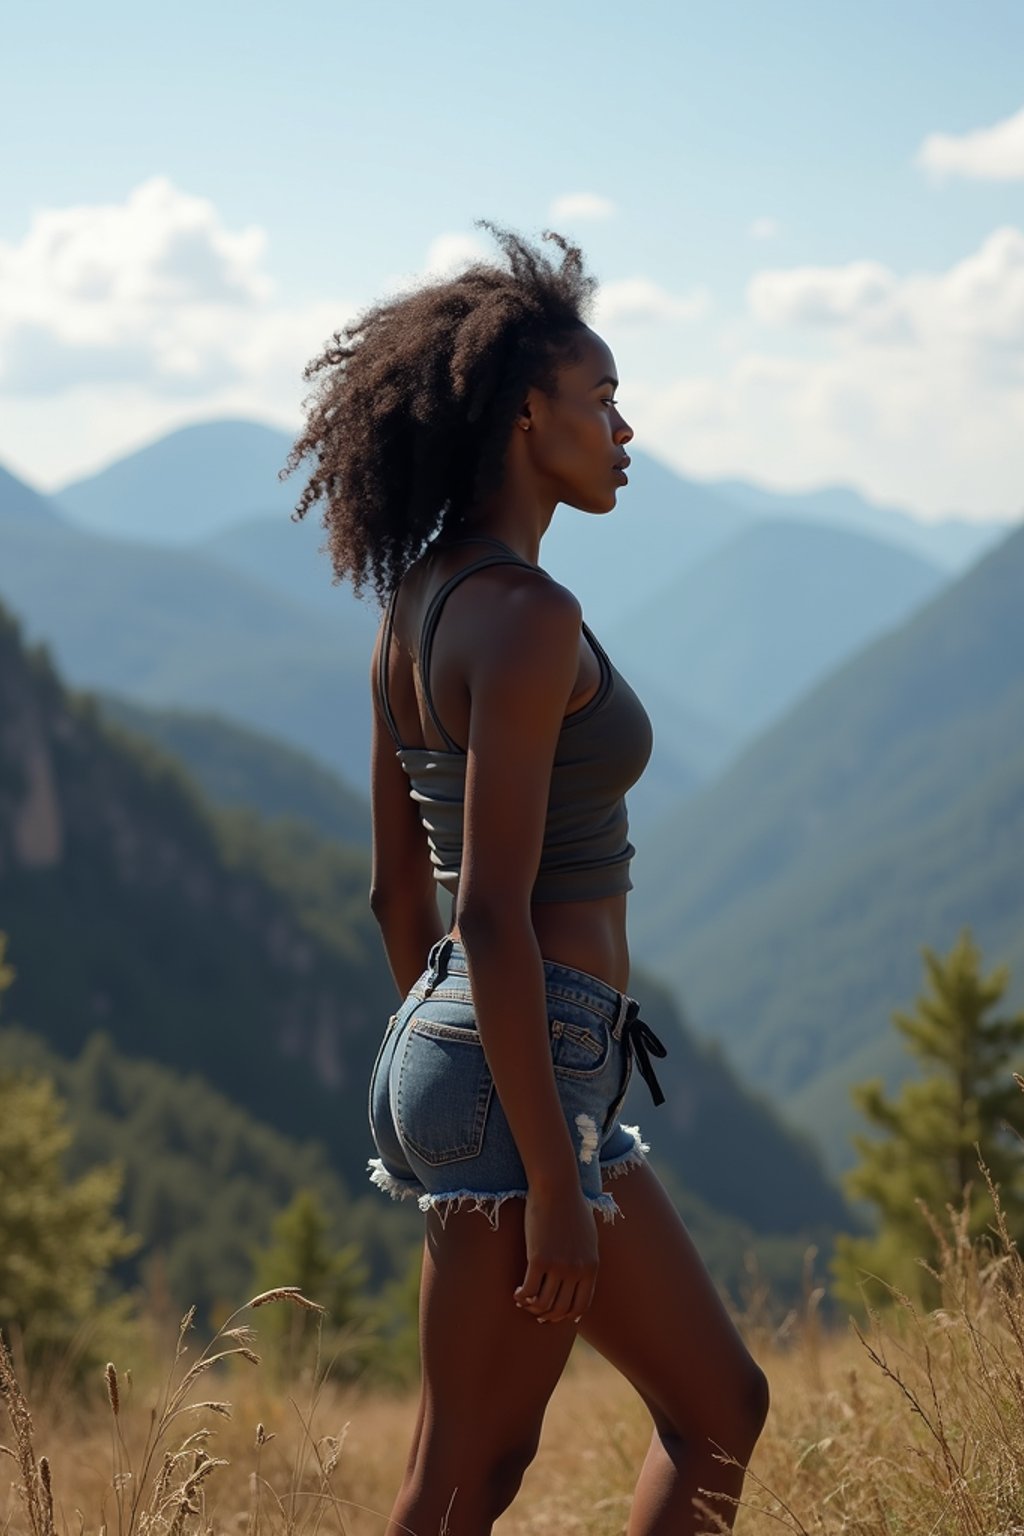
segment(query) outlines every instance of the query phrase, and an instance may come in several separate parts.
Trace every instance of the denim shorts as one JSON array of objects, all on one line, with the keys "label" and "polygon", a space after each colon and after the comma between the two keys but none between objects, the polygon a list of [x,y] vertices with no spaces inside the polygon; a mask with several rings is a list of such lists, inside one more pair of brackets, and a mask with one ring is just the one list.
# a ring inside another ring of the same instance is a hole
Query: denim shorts
[{"label": "denim shorts", "polygon": [[[442,1219],[464,1205],[481,1210],[496,1227],[502,1202],[527,1196],[527,1176],[498,1097],[477,1028],[464,949],[447,937],[432,949],[427,968],[390,1020],[372,1072],[369,1093],[370,1126],[379,1156],[368,1163],[371,1181],[396,1199],[416,1198],[422,1211],[436,1210]],[[588,973],[545,961],[547,1011],[555,1081],[573,1144],[583,1192],[589,1203],[609,1221],[621,1212],[603,1184],[642,1162],[648,1150],[637,1128],[621,1125],[617,1118],[630,1078],[635,1047],[629,1024],[639,1018],[636,1002]],[[639,1020],[656,1055],[664,1050]]]}]

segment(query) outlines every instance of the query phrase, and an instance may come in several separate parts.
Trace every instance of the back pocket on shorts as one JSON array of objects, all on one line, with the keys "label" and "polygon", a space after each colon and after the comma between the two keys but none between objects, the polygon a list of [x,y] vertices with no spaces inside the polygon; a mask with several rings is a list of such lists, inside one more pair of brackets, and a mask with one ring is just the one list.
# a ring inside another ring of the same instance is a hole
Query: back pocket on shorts
[{"label": "back pocket on shorts", "polygon": [[422,1017],[412,1020],[403,1046],[396,1093],[396,1121],[401,1140],[426,1164],[438,1165],[476,1157],[481,1151],[494,1084],[478,1031]]}]

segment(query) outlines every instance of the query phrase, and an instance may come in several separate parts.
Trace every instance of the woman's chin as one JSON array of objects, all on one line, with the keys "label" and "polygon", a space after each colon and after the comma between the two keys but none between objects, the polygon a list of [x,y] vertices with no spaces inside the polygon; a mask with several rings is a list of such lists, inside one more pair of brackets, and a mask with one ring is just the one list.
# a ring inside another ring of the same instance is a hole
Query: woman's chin
[{"label": "woman's chin", "polygon": [[613,490],[601,498],[593,497],[581,498],[565,502],[576,510],[593,515],[603,516],[616,509],[617,503],[617,491]]}]

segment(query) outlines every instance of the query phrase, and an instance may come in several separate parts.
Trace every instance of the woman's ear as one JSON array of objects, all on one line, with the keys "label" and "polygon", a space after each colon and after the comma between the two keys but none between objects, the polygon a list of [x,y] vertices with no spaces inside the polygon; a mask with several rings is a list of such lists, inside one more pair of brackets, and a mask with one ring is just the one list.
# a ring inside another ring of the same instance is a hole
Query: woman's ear
[{"label": "woman's ear", "polygon": [[522,430],[529,430],[532,424],[530,404],[527,399],[523,404],[516,418],[515,425]]}]

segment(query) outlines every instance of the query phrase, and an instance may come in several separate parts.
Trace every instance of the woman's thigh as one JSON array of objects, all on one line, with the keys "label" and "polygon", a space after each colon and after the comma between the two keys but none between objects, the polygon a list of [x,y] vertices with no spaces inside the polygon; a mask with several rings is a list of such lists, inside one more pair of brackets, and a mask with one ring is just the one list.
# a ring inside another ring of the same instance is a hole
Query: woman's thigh
[{"label": "woman's thigh", "polygon": [[718,1293],[685,1226],[649,1164],[638,1165],[613,1185],[623,1218],[599,1229],[600,1259],[595,1297],[579,1328],[581,1335],[630,1380],[650,1407],[660,1427],[668,1426],[681,1435],[708,1437],[731,1450],[749,1424],[764,1415],[766,1385]]},{"label": "woman's thigh", "polygon": [[545,1407],[563,1369],[575,1335],[572,1325],[545,1325],[515,1305],[513,1294],[525,1275],[524,1200],[504,1201],[496,1230],[478,1210],[453,1211],[444,1224],[434,1210],[428,1215],[421,1296],[422,1414],[419,1449],[470,1461],[475,1453],[488,1458],[507,1449],[511,1453],[528,1449],[538,1434]]}]

